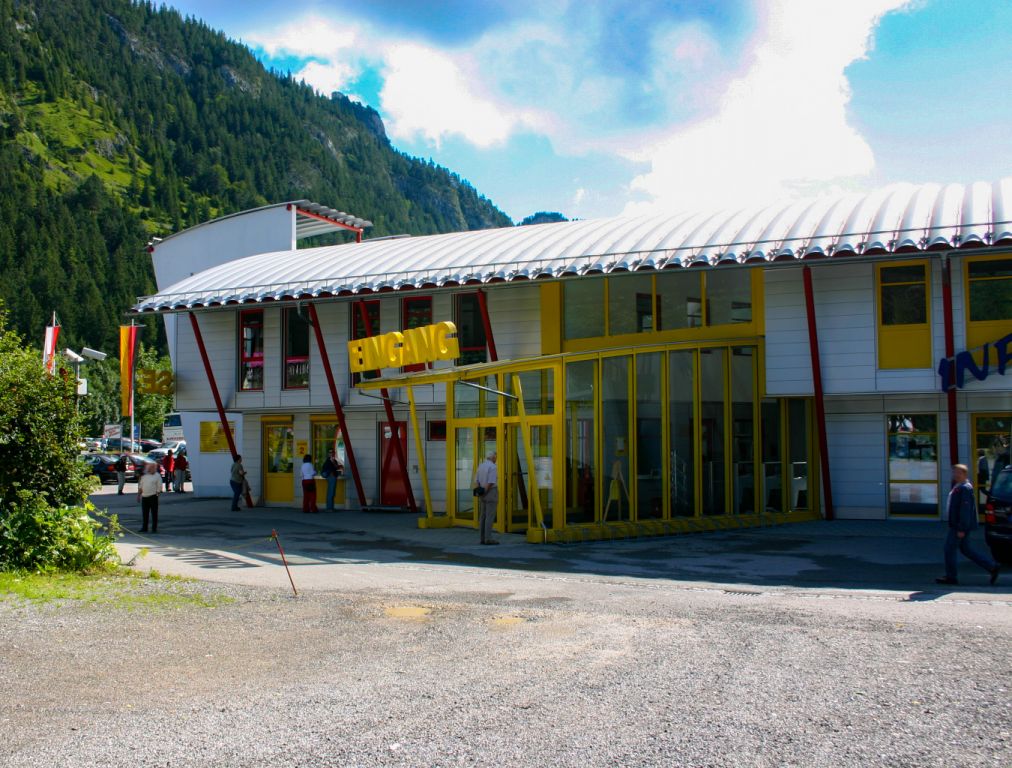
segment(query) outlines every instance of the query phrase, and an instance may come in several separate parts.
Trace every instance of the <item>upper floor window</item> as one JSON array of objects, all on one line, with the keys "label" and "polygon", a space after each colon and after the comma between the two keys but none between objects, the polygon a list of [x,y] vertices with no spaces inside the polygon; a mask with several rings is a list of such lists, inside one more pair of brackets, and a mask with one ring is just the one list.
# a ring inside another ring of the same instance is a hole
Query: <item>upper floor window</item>
[{"label": "upper floor window", "polygon": [[[351,304],[351,319],[352,339],[363,339],[380,333],[380,300],[370,300],[368,301],[356,301]],[[380,371],[367,371],[353,374],[353,384],[363,379],[374,379],[380,376]]]},{"label": "upper floor window", "polygon": [[461,355],[457,364],[464,365],[487,362],[487,342],[479,297],[477,292],[456,294],[455,312],[458,342]]},{"label": "upper floor window", "polygon": [[932,358],[929,302],[930,300],[928,262],[902,262],[891,264],[880,264],[877,268],[878,316],[878,368],[883,369],[924,368],[932,366]]},{"label": "upper floor window", "polygon": [[240,389],[244,391],[258,391],[263,389],[263,364],[264,314],[263,310],[246,310],[239,313],[239,377]]},{"label": "upper floor window", "polygon": [[753,269],[726,268],[711,270],[681,270],[613,275],[605,279],[582,279],[563,282],[563,335],[568,340],[655,332],[676,331],[698,328],[753,323]]},{"label": "upper floor window", "polygon": [[[404,330],[431,325],[433,321],[433,305],[431,297],[422,296],[418,297],[409,297],[402,300],[402,329]],[[426,364],[405,365],[403,370],[407,372],[425,370]]]},{"label": "upper floor window", "polygon": [[971,260],[967,263],[968,318],[970,322],[984,322],[1012,320],[1012,257],[1007,258]]},{"label": "upper floor window", "polygon": [[284,309],[283,318],[284,360],[283,389],[304,389],[309,387],[309,323],[296,307],[289,307]]}]

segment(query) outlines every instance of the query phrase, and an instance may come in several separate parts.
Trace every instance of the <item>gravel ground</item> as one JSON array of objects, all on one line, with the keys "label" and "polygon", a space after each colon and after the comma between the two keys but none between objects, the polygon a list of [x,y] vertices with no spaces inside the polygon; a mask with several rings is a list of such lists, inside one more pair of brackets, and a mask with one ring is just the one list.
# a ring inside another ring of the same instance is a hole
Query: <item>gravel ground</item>
[{"label": "gravel ground", "polygon": [[187,587],[211,597],[230,596],[235,602],[215,607],[127,610],[113,605],[0,603],[0,766],[744,766],[1012,766],[1012,613],[1007,604],[922,602],[780,594],[742,594],[665,585],[622,584],[533,576],[504,582],[502,591],[485,591],[463,576],[439,588],[392,586],[352,591],[316,591],[294,599],[279,591],[199,583]]}]

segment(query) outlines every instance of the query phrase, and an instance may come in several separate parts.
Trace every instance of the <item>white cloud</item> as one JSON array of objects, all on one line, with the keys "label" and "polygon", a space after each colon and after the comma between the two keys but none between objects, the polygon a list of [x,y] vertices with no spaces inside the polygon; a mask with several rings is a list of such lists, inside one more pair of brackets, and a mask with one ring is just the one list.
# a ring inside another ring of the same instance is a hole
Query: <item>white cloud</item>
[{"label": "white cloud", "polygon": [[318,92],[328,95],[334,91],[344,91],[356,73],[353,67],[343,62],[329,63],[324,64],[316,61],[311,61],[295,74],[296,79],[304,81]]},{"label": "white cloud", "polygon": [[310,14],[280,27],[270,30],[256,30],[244,36],[249,42],[262,48],[271,57],[290,55],[306,58],[332,60],[343,52],[353,48],[360,42],[357,27],[346,24],[337,24],[328,19]]},{"label": "white cloud", "polygon": [[766,20],[746,71],[717,96],[713,114],[627,153],[628,157],[650,163],[650,170],[632,181],[631,190],[647,199],[627,206],[629,212],[658,207],[675,208],[747,204],[774,199],[871,173],[875,161],[869,145],[848,121],[849,86],[844,68],[867,54],[874,27],[884,13],[905,5],[905,0],[852,0],[846,3],[803,0],[770,0],[762,11]]}]

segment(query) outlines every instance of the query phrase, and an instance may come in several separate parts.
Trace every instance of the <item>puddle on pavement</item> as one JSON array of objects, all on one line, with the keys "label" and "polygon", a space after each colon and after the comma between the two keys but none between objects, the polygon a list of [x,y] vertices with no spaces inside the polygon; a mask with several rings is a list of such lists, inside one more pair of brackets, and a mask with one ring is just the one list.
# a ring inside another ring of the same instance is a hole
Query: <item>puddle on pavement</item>
[{"label": "puddle on pavement", "polygon": [[409,606],[388,606],[384,608],[384,613],[387,618],[391,618],[415,621],[428,621],[431,617],[432,609],[421,606]]},{"label": "puddle on pavement", "polygon": [[526,622],[528,620],[519,616],[507,615],[494,617],[489,623],[494,627],[503,628],[515,626]]}]

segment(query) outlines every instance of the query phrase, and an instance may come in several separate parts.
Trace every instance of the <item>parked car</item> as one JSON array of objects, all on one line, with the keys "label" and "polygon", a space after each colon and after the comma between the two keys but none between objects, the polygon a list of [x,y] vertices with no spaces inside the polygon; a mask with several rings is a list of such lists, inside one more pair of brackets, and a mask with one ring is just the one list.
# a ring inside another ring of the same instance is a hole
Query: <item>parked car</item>
[{"label": "parked car", "polygon": [[163,444],[159,441],[150,439],[141,439],[139,442],[141,452],[146,454],[153,450],[160,448]]},{"label": "parked car", "polygon": [[84,438],[85,450],[91,452],[102,452],[106,451],[104,438],[94,438],[89,437]]},{"label": "parked car", "polygon": [[172,441],[164,443],[159,447],[148,452],[147,455],[151,458],[160,461],[166,456],[169,450],[172,450],[174,455],[186,455],[186,441]]},{"label": "parked car", "polygon": [[991,486],[986,493],[987,499],[984,510],[985,520],[985,539],[993,556],[997,561],[1006,565],[1012,565],[1012,467],[1005,467],[994,478]]},{"label": "parked car", "polygon": [[105,451],[110,454],[122,451],[131,452],[141,452],[141,446],[139,442],[130,440],[129,438],[110,438],[105,441]]},{"label": "parked car", "polygon": [[[82,461],[90,467],[94,475],[98,477],[103,484],[118,482],[117,474],[115,466],[120,456],[104,454],[86,454],[81,457]],[[128,456],[126,471],[126,482],[136,482],[137,468],[134,461]]]}]

